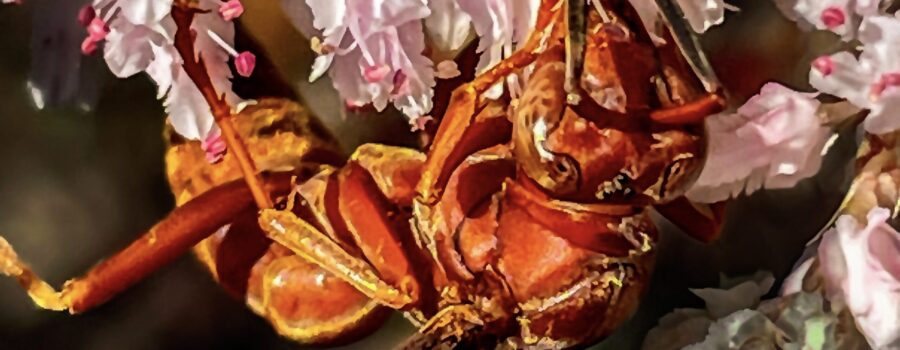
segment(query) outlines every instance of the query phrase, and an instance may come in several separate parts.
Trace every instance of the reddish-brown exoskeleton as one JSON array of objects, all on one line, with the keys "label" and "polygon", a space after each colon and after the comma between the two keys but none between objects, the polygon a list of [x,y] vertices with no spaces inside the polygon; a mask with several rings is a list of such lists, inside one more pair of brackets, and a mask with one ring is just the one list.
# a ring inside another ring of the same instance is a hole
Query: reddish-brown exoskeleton
[{"label": "reddish-brown exoskeleton", "polygon": [[[646,208],[653,206],[703,240],[713,239],[721,216],[692,205],[678,196],[699,170],[705,150],[703,118],[722,109],[720,97],[706,92],[669,36],[668,44],[656,47],[627,0],[582,1],[544,0],[534,33],[518,52],[470,82],[455,88],[429,152],[374,144],[362,146],[344,163],[334,142],[300,106],[286,99],[264,98],[235,115],[220,107],[214,90],[204,90],[230,144],[246,147],[247,155],[232,151],[219,164],[207,164],[197,142],[186,142],[173,136],[166,158],[170,183],[180,207],[138,241],[57,293],[19,262],[10,248],[0,245],[3,273],[16,277],[42,307],[80,312],[101,303],[191,247],[220,283],[273,324],[278,332],[297,341],[327,345],[352,341],[374,330],[390,309],[401,310],[421,331],[404,345],[410,349],[459,344],[471,347],[568,347],[594,344],[614,330],[635,308],[652,270],[657,234]],[[181,53],[193,52],[187,32],[193,12],[180,8],[175,13]],[[512,85],[497,99],[484,98],[485,91],[515,74],[524,85]],[[186,60],[185,69],[203,89],[202,61]],[[243,174],[249,185],[236,182]],[[269,172],[259,178],[255,168]]]}]

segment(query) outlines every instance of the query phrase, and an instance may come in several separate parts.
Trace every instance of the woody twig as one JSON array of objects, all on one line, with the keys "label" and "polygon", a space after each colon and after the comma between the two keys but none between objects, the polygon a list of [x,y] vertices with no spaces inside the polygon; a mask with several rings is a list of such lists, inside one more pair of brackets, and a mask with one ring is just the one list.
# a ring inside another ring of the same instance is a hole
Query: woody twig
[{"label": "woody twig", "polygon": [[240,169],[257,205],[261,209],[273,208],[273,201],[262,185],[260,176],[245,144],[234,128],[232,121],[233,114],[232,109],[224,99],[224,95],[220,95],[213,85],[202,56],[195,54],[194,45],[194,36],[190,27],[196,14],[203,11],[193,7],[188,1],[177,1],[172,10],[171,14],[176,24],[175,46],[182,58],[185,72],[198,88],[209,106],[216,123],[221,130],[228,148],[238,162]]}]

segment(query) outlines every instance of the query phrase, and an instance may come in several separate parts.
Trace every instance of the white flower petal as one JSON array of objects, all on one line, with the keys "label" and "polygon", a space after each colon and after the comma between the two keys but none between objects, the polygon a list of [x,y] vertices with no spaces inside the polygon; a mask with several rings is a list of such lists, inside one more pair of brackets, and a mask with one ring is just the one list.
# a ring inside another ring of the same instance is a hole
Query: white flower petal
[{"label": "white flower petal", "polygon": [[690,199],[700,202],[717,202],[742,193],[750,193],[760,188],[784,188],[793,186],[800,180],[813,175],[818,171],[821,161],[821,152],[830,134],[830,129],[822,125],[816,114],[819,102],[807,94],[799,93],[775,83],[769,83],[734,114],[723,114],[711,117],[707,121],[709,140],[706,163],[699,177],[687,194]]},{"label": "white flower petal", "polygon": [[339,0],[305,0],[312,12],[313,26],[322,31],[323,35],[328,36],[332,34],[339,28],[344,25],[347,8],[345,1]]},{"label": "white flower petal", "polygon": [[460,49],[465,42],[469,35],[471,27],[471,19],[468,14],[462,11],[456,0],[430,0],[428,4],[432,14],[424,20],[427,32],[434,43],[437,49],[445,52],[454,51]]},{"label": "white flower petal", "polygon": [[171,87],[174,79],[174,72],[180,70],[181,59],[173,45],[157,46],[159,45],[151,45],[151,49],[154,57],[146,69],[146,73],[155,81],[158,86],[158,90],[157,99],[160,99],[166,95]]},{"label": "white flower petal", "polygon": [[146,69],[153,57],[151,44],[164,42],[164,38],[157,32],[146,26],[133,24],[127,20],[119,18],[113,21],[110,26],[110,32],[107,36],[104,51],[104,57],[112,73],[118,77],[123,78],[129,77]]},{"label": "white flower petal", "polygon": [[158,23],[164,18],[168,16],[172,8],[173,0],[119,0],[119,4],[121,13],[128,21],[137,25],[152,26]]},{"label": "white flower petal", "polygon": [[712,26],[720,24],[724,21],[725,8],[725,4],[723,0],[677,0],[683,12],[685,17],[695,32],[702,33]]},{"label": "white flower petal", "polygon": [[191,79],[182,71],[177,73],[164,103],[166,110],[169,115],[169,119],[175,131],[184,137],[191,140],[204,140],[215,127],[214,119],[209,106]]}]

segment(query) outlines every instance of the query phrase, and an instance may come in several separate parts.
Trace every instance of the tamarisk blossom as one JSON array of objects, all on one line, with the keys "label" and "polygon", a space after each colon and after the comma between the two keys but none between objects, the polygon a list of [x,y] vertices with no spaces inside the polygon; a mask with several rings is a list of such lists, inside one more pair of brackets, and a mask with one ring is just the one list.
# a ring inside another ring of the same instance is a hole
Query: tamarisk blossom
[{"label": "tamarisk blossom", "polygon": [[816,59],[810,72],[810,84],[820,91],[843,98],[860,108],[868,109],[869,113],[863,125],[866,131],[875,134],[884,134],[900,128],[900,66],[900,20],[892,16],[883,15],[866,17],[860,28],[858,40],[863,44],[863,50],[857,59],[852,52],[840,52],[830,56],[824,56]]},{"label": "tamarisk blossom", "polygon": [[[463,24],[467,25],[470,21],[479,39],[477,51],[482,54],[476,67],[476,73],[481,73],[489,69],[511,55],[521,45],[526,41],[535,24],[540,4],[540,0],[452,0],[454,6],[444,5],[445,9],[436,9],[425,25],[434,24],[434,17],[450,17],[456,23],[449,27],[454,31],[459,31]],[[520,80],[516,74],[507,78],[507,83],[510,87],[510,93],[515,97],[517,93],[521,91]],[[504,83],[497,83],[484,95],[489,98],[498,98],[503,92]],[[431,7],[435,7],[442,2],[452,2],[449,0],[430,2]],[[432,34],[439,31],[431,30]]]},{"label": "tamarisk blossom", "polygon": [[775,0],[777,6],[787,18],[800,23],[804,27],[813,27],[819,30],[827,30],[839,35],[845,40],[849,41],[855,38],[861,21],[866,17],[879,14],[879,8],[882,0]]},{"label": "tamarisk blossom", "polygon": [[[122,79],[145,71],[158,85],[158,98],[162,99],[172,125],[177,133],[190,140],[209,140],[219,133],[209,106],[194,83],[187,75],[182,66],[183,61],[174,46],[175,23],[170,14],[173,4],[173,0],[95,0],[92,6],[97,16],[91,21],[102,21],[109,32],[104,36],[104,58],[113,74]],[[203,12],[197,13],[190,29],[196,33],[194,45],[196,55],[202,56],[206,69],[217,92],[224,95],[227,103],[234,105],[240,100],[231,87],[232,74],[228,62],[231,54],[236,54],[235,63],[240,74],[250,74],[255,59],[241,58],[232,47],[234,36],[234,26],[230,19],[237,15],[232,9],[226,15],[217,11],[224,4],[214,0],[201,0],[198,4]],[[223,152],[217,142],[204,142],[210,161]],[[88,39],[98,37],[91,33]]]},{"label": "tamarisk blossom", "polygon": [[707,121],[709,140],[706,163],[699,177],[687,194],[690,199],[700,202],[717,202],[742,193],[750,193],[762,188],[790,188],[800,180],[814,175],[820,167],[823,150],[831,134],[830,129],[822,124],[816,113],[820,103],[810,94],[797,92],[776,83],[767,83],[759,94],[753,97],[735,113],[725,113],[710,117]]},{"label": "tamarisk blossom", "polygon": [[425,46],[422,20],[431,14],[425,0],[391,1],[357,0],[302,0],[285,1],[285,9],[300,30],[312,40],[314,50],[320,53],[313,65],[310,81],[314,81],[328,71],[335,88],[348,105],[359,106],[371,103],[378,111],[382,111],[390,101],[409,118],[411,123],[428,113],[432,107],[433,87],[435,83],[432,61],[423,54]]},{"label": "tamarisk blossom", "polygon": [[471,20],[472,25],[479,38],[479,45],[477,51],[483,53],[476,70],[480,73],[499,63],[502,59],[511,55],[518,46],[524,43],[531,31],[536,21],[540,1],[536,0],[456,0],[459,10],[465,13]]},{"label": "tamarisk blossom", "polygon": [[838,218],[835,227],[824,234],[818,250],[828,298],[838,305],[846,306],[854,317],[859,330],[863,333],[871,346],[876,349],[895,349],[900,347],[900,263],[897,259],[900,254],[900,234],[885,222],[891,217],[890,210],[876,207],[867,214],[867,223],[860,223],[853,216],[845,215]]}]

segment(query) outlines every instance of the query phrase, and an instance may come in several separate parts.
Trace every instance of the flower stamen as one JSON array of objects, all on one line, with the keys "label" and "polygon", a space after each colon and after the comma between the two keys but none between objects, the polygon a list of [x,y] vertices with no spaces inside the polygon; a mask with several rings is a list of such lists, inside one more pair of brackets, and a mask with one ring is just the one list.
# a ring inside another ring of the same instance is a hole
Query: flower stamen
[{"label": "flower stamen", "polygon": [[828,29],[833,30],[842,25],[846,22],[846,15],[843,9],[835,6],[831,6],[824,10],[821,15],[821,20]]},{"label": "flower stamen", "polygon": [[235,68],[238,74],[244,77],[249,77],[255,68],[256,60],[256,56],[252,53],[248,51],[239,52],[233,47],[225,42],[221,37],[211,30],[207,30],[208,36],[225,51],[234,58],[234,62]]}]

